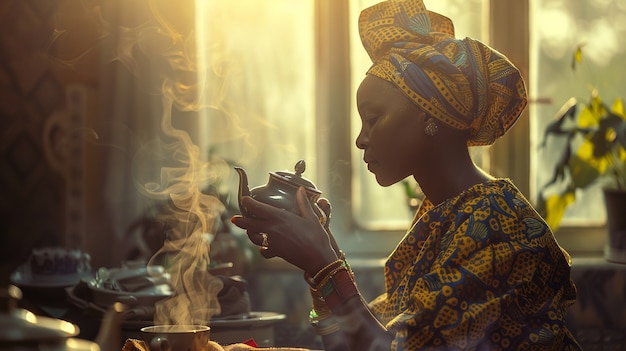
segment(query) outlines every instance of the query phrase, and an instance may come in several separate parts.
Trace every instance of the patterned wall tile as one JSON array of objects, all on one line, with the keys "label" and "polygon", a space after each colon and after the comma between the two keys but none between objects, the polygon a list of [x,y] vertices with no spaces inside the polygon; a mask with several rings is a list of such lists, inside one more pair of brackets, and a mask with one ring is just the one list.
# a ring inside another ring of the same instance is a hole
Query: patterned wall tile
[{"label": "patterned wall tile", "polygon": [[27,258],[34,245],[60,243],[63,235],[63,198],[64,180],[50,168],[46,161],[43,148],[42,135],[46,121],[54,110],[63,102],[65,87],[55,76],[51,66],[49,40],[54,34],[54,11],[57,1],[4,1],[0,2],[0,128],[0,191],[0,220],[3,224],[0,234],[0,274],[0,284],[7,285],[10,272]]}]

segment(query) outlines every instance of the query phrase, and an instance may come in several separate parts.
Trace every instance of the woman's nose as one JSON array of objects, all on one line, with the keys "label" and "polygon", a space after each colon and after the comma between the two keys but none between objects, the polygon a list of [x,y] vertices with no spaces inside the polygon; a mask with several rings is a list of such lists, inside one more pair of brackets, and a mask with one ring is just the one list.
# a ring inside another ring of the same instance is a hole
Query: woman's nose
[{"label": "woman's nose", "polygon": [[357,148],[361,149],[365,149],[367,146],[370,140],[362,128],[359,134],[356,139],[356,144]]}]

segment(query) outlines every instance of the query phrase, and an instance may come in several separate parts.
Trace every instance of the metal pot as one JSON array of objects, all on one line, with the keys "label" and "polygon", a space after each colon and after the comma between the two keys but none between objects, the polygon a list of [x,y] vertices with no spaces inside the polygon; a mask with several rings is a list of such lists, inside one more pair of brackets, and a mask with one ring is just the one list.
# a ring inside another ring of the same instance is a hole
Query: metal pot
[{"label": "metal pot", "polygon": [[29,350],[64,351],[73,350],[78,351],[99,351],[100,347],[94,342],[74,338],[79,332],[79,328],[72,323],[52,318],[38,316],[27,310],[18,308],[17,304],[22,295],[21,290],[14,285],[0,290],[0,296],[2,300],[2,308],[0,314],[0,349],[20,351]]},{"label": "metal pot", "polygon": [[238,196],[240,210],[242,215],[247,216],[251,216],[241,201],[243,196],[250,196],[255,199],[273,206],[279,208],[291,211],[295,213],[299,213],[296,201],[296,192],[301,185],[306,190],[307,196],[312,203],[316,202],[322,193],[311,181],[301,176],[307,167],[303,159],[295,164],[295,172],[282,171],[272,172],[269,173],[269,179],[267,184],[249,189],[247,175],[244,169],[240,167],[234,167],[240,176]]}]

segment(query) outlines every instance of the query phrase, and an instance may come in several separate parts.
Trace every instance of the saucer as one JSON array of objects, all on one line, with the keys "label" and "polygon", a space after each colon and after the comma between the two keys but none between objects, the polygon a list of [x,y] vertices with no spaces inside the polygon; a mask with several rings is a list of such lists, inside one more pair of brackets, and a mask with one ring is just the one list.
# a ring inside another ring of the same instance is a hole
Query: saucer
[{"label": "saucer", "polygon": [[273,324],[279,321],[286,319],[286,315],[284,314],[271,312],[257,311],[251,311],[248,316],[242,317],[222,317],[210,319],[209,326],[217,328],[222,327],[257,327],[270,324]]},{"label": "saucer", "polygon": [[[216,318],[211,319],[207,324],[213,329],[227,329],[232,328],[236,329],[243,328],[254,328],[270,326],[286,319],[286,315],[281,313],[258,311],[251,311],[248,316],[243,317],[239,316]],[[130,319],[126,319],[124,322],[125,329],[139,329],[152,324],[153,320]]]},{"label": "saucer", "polygon": [[88,278],[92,275],[90,272],[86,272],[69,274],[43,275],[37,275],[30,273],[25,265],[22,265],[12,273],[10,279],[11,283],[19,287],[38,288],[60,288],[75,285],[83,278]]}]

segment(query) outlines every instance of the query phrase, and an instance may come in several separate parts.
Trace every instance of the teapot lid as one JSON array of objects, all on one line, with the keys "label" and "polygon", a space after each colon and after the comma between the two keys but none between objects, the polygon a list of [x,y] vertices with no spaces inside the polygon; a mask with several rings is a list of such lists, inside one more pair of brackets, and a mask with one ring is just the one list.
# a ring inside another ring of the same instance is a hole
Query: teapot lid
[{"label": "teapot lid", "polygon": [[317,188],[314,183],[309,180],[301,175],[306,169],[306,164],[304,160],[299,160],[294,167],[295,173],[291,172],[285,171],[270,172],[270,174],[279,178],[289,183],[293,184],[297,186],[301,186],[305,187],[307,191],[311,191],[321,193]]}]

